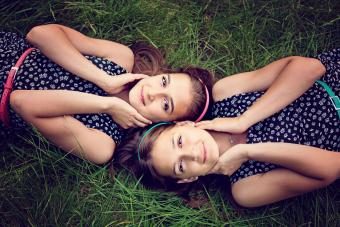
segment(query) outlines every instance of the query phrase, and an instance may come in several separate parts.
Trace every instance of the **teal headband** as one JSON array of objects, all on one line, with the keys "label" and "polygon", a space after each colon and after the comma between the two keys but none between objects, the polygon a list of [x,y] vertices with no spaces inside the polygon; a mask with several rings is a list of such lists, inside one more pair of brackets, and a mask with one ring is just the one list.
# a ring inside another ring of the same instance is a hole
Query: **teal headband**
[{"label": "teal headband", "polygon": [[166,125],[175,124],[172,122],[160,122],[154,125],[145,132],[144,132],[142,137],[141,138],[139,143],[137,153],[139,162],[141,160],[140,157],[140,147],[145,137],[155,128],[162,125]]}]

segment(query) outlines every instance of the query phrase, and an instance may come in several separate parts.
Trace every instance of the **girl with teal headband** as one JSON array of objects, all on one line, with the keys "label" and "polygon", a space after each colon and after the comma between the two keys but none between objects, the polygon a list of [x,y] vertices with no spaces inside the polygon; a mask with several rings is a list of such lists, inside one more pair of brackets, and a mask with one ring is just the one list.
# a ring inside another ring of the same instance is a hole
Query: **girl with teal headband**
[{"label": "girl with teal headband", "polygon": [[141,145],[143,142],[143,141],[145,138],[153,129],[162,125],[166,125],[175,124],[172,122],[161,122],[156,124],[155,124],[149,128],[149,129],[144,132],[142,136],[138,145],[137,152],[138,160],[141,160],[140,155],[140,149]]},{"label": "girl with teal headband", "polygon": [[[179,190],[203,176],[214,174],[229,176],[233,198],[240,205],[246,207],[257,207],[299,195],[328,185],[340,178],[340,122],[336,105],[333,100],[339,96],[340,90],[339,78],[340,72],[340,50],[336,49],[319,55],[318,59],[298,58],[293,57],[280,71],[280,75],[285,78],[278,77],[272,82],[277,84],[275,89],[263,91],[253,91],[237,94],[226,94],[232,91],[221,87],[222,83],[218,82],[213,89],[214,103],[211,110],[213,120],[184,125],[166,124],[159,124],[153,127],[132,133],[129,137],[130,141],[125,141],[117,151],[117,162],[131,169],[142,183],[151,188],[162,188],[168,190]],[[280,105],[297,94],[295,83],[301,83],[308,87],[293,101],[277,111]],[[332,90],[336,97],[330,97],[329,93],[317,80],[323,81]],[[265,105],[268,92],[280,98],[273,99]],[[279,87],[282,81],[292,84],[291,87]],[[245,119],[255,123],[251,125],[240,123]],[[268,75],[263,67],[261,77],[265,79]],[[246,73],[238,75],[240,80],[250,75]],[[265,67],[270,68],[280,65],[275,63]],[[268,118],[260,118],[275,110]],[[231,82],[231,77],[222,80]]]}]

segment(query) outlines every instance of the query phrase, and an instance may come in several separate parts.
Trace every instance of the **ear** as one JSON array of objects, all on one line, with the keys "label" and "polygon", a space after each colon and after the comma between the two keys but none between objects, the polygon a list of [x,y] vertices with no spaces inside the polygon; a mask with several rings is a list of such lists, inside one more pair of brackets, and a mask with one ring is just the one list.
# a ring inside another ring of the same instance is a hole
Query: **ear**
[{"label": "ear", "polygon": [[177,183],[190,183],[197,180],[198,178],[198,176],[194,177],[192,177],[184,179],[178,180]]},{"label": "ear", "polygon": [[187,121],[189,120],[185,121],[182,121],[176,122],[176,125],[181,126],[187,126],[185,125],[191,126],[195,126],[195,123],[192,121]]}]

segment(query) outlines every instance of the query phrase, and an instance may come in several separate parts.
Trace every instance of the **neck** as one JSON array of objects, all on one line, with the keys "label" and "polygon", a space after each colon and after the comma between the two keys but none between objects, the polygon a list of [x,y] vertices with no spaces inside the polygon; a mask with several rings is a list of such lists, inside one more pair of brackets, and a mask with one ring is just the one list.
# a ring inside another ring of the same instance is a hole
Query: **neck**
[{"label": "neck", "polygon": [[238,134],[233,134],[225,132],[209,131],[208,131],[211,136],[213,137],[219,148],[219,154],[220,156],[225,153],[228,149],[237,144],[246,143],[246,133]]},{"label": "neck", "polygon": [[125,89],[119,93],[115,94],[115,97],[117,97],[127,102],[128,104],[129,102],[129,91],[131,90],[127,89]]},{"label": "neck", "polygon": [[222,132],[212,131],[208,131],[212,137],[213,137],[219,148],[219,152],[220,156],[229,149],[232,145],[231,143],[230,145],[230,140],[229,138],[231,134],[230,133]]}]

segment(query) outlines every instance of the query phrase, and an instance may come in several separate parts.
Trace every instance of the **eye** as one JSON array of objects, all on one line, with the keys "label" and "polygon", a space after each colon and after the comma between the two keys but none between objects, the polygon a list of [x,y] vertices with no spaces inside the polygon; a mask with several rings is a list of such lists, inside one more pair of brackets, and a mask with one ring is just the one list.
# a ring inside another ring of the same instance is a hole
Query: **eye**
[{"label": "eye", "polygon": [[167,81],[165,77],[166,76],[162,76],[161,83],[162,87],[166,87],[167,83]]},{"label": "eye", "polygon": [[178,147],[182,148],[182,136],[179,136],[178,138],[177,145],[178,143]]},{"label": "eye", "polygon": [[184,173],[183,160],[181,160],[179,164],[179,171],[182,173]]},{"label": "eye", "polygon": [[163,109],[166,111],[168,111],[169,107],[169,103],[167,99],[165,98],[164,97],[163,104]]}]

